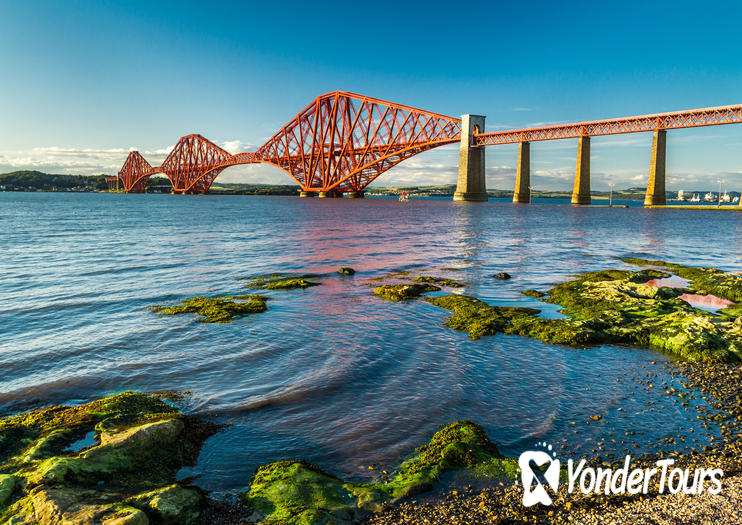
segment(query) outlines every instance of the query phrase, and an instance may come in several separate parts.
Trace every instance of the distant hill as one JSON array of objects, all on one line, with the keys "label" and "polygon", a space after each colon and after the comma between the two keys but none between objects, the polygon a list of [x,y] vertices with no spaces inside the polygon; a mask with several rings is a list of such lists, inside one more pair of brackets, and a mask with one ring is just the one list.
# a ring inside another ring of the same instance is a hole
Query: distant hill
[{"label": "distant hill", "polygon": [[48,191],[74,189],[107,189],[106,176],[102,175],[93,176],[71,175],[49,174],[38,171],[26,171],[17,171],[0,175],[0,187],[4,186],[6,191],[26,191],[30,190],[43,191]]},{"label": "distant hill", "polygon": [[[7,191],[84,191],[107,190],[106,175],[102,174],[93,176],[49,174],[38,171],[26,170],[0,174],[0,190]],[[233,183],[221,183],[217,180],[209,191],[210,194],[251,195],[298,195],[298,187],[294,184],[273,185],[269,184]],[[365,191],[367,195],[396,195],[403,191],[412,196],[452,196],[456,188],[455,184],[443,185],[382,187],[368,186]],[[640,187],[632,187],[624,190],[614,190],[613,198],[617,200],[644,200],[646,188]],[[167,193],[171,191],[171,184],[166,177],[154,176],[149,178],[146,188],[150,192],[162,192]],[[563,190],[543,191],[533,190],[533,198],[571,198],[571,191]],[[494,189],[487,192],[490,196],[496,198],[512,198],[514,191]],[[609,191],[591,191],[592,197],[598,199],[608,199]],[[694,193],[702,196],[710,190],[685,191],[687,197]],[[676,198],[677,191],[666,191],[668,200]],[[739,196],[740,192],[729,192],[732,197]]]}]

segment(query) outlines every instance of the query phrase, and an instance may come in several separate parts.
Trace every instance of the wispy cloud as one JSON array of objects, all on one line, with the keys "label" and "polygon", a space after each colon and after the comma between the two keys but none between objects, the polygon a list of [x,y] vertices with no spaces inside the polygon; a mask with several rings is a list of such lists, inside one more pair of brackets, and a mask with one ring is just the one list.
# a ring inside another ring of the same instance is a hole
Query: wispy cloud
[{"label": "wispy cloud", "polygon": [[[160,165],[175,146],[173,145],[152,150],[143,150],[135,146],[124,148],[96,149],[92,148],[65,148],[56,146],[36,147],[27,150],[5,151],[0,153],[0,170],[4,171],[23,170],[36,170],[60,174],[78,174],[85,175],[105,173],[110,174],[118,172],[130,151],[139,151],[151,165]],[[238,140],[231,140],[219,144],[231,153],[249,151],[252,145]]]},{"label": "wispy cloud", "polygon": [[[161,164],[174,147],[170,146],[148,150],[135,147],[102,149],[89,148],[37,147],[26,150],[0,151],[0,172],[31,169],[52,173],[89,175],[102,173],[117,174],[130,150],[138,150],[153,165]],[[593,155],[592,188],[607,189],[609,183],[614,183],[616,188],[647,185],[648,154],[636,155],[635,147],[647,148],[652,138],[628,135],[623,137],[605,137],[595,141]],[[373,184],[382,186],[456,184],[459,146],[455,144],[429,151],[404,161],[380,176]],[[566,190],[571,188],[574,178],[575,141],[549,141],[532,145],[531,174],[533,188],[541,190]],[[683,189],[687,191],[716,188],[718,179],[726,180],[724,186],[730,190],[742,189],[742,171],[707,167],[705,161],[694,164],[684,161],[680,172],[669,163],[667,185],[671,190]],[[487,149],[487,186],[492,189],[513,189],[517,155],[515,148],[495,147]],[[293,179],[280,169],[265,163],[230,167],[218,177],[220,182],[245,182],[275,184],[293,184]],[[255,145],[236,139],[218,143],[231,153],[255,150]],[[629,156],[612,146],[622,146],[633,152]]]}]

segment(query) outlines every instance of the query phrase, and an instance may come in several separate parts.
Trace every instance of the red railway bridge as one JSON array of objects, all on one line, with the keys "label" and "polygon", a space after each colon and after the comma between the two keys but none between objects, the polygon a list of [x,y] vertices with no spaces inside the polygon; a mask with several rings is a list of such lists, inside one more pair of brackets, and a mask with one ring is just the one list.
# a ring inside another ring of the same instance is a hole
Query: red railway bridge
[{"label": "red railway bridge", "polygon": [[654,132],[645,206],[665,204],[665,160],[666,130],[715,125],[742,123],[742,105],[709,108],[641,116],[485,133],[483,116],[465,115],[460,119],[347,92],[338,91],[319,96],[254,152],[231,154],[199,134],[191,134],[181,138],[160,166],[152,167],[137,150],[130,152],[117,178],[125,192],[144,192],[148,178],[156,173],[166,175],[176,193],[205,193],[220,173],[228,167],[242,164],[267,163],[279,167],[297,182],[301,196],[337,197],[346,193],[351,197],[362,197],[364,188],[384,172],[407,158],[442,145],[460,142],[459,173],[455,200],[487,201],[485,178],[485,146],[518,142],[519,150],[515,189],[513,202],[530,203],[530,142],[571,138],[579,139],[572,204],[590,204],[590,136],[643,132]]}]

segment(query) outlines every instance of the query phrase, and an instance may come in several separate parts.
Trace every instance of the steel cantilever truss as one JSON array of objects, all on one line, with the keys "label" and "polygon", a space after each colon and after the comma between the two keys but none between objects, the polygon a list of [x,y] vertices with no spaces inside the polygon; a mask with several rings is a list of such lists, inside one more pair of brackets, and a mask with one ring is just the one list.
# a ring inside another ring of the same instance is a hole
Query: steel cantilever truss
[{"label": "steel cantilever truss", "polygon": [[474,145],[490,145],[571,138],[653,131],[727,124],[742,123],[742,105],[734,105],[649,115],[567,124],[478,134],[474,138]]},{"label": "steel cantilever truss", "polygon": [[138,151],[131,151],[118,175],[126,192],[143,192],[150,175],[156,171],[142,156]]},{"label": "steel cantilever truss", "polygon": [[304,191],[359,191],[385,171],[407,158],[435,147],[459,141],[461,132],[461,120],[356,94],[337,91],[318,97],[255,152],[232,155],[200,135],[183,136],[160,167],[151,167],[138,152],[131,152],[119,175],[126,191],[143,191],[149,176],[159,172],[168,176],[175,192],[205,192],[222,170],[229,166],[261,162],[269,163],[279,167],[293,177]]},{"label": "steel cantilever truss", "polygon": [[461,120],[351,93],[335,92],[319,97],[265,143],[256,154],[261,160],[279,166],[292,176],[304,191],[325,191],[336,190],[359,191],[385,171],[405,159],[438,146],[458,141],[461,133]]},{"label": "steel cantilever truss", "polygon": [[[182,137],[160,167],[153,167],[137,152],[130,152],[119,174],[126,192],[143,192],[149,176],[157,172],[167,176],[176,192],[206,192],[220,172],[229,166],[262,162],[278,166],[294,178],[303,191],[359,191],[385,171],[402,161],[421,152],[461,140],[461,120],[348,92],[335,91],[318,97],[256,151],[232,155],[200,135],[195,134]],[[742,123],[742,105],[735,105],[641,116],[476,134],[472,145],[479,146],[640,132],[727,124]]]},{"label": "steel cantilever truss", "polygon": [[223,149],[202,136],[197,134],[191,134],[181,138],[160,167],[160,171],[170,179],[174,191],[199,192],[204,192],[208,190],[214,180],[223,169],[236,163],[233,156]]}]

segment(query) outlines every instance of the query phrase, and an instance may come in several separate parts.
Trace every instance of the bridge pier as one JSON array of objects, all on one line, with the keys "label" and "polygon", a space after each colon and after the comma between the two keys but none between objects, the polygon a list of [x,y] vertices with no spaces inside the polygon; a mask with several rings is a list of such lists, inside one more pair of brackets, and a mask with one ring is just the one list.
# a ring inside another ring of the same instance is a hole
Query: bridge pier
[{"label": "bridge pier", "polygon": [[311,191],[300,191],[300,192],[299,196],[302,198],[310,198],[315,196],[315,193]]},{"label": "bridge pier", "polygon": [[365,196],[364,192],[361,190],[357,191],[351,191],[347,193],[349,198],[353,199],[354,198],[364,198]]},{"label": "bridge pier", "polygon": [[518,161],[515,186],[513,198],[513,203],[530,203],[531,199],[530,191],[530,143],[526,141],[519,143],[518,157]]},{"label": "bridge pier", "polygon": [[488,201],[485,176],[485,147],[473,145],[473,134],[484,132],[485,117],[477,115],[462,115],[462,122],[457,186],[453,197],[453,201]]},{"label": "bridge pier", "polygon": [[578,140],[578,147],[575,178],[571,202],[574,205],[591,205],[590,184],[590,136],[581,136]]},{"label": "bridge pier", "polygon": [[659,205],[666,205],[666,195],[665,191],[666,173],[666,130],[659,129],[654,131],[648,182],[647,187],[644,204],[645,207]]},{"label": "bridge pier", "polygon": [[318,193],[318,197],[321,198],[342,198],[342,193],[337,191],[338,190],[330,190],[328,191],[321,191]]}]

